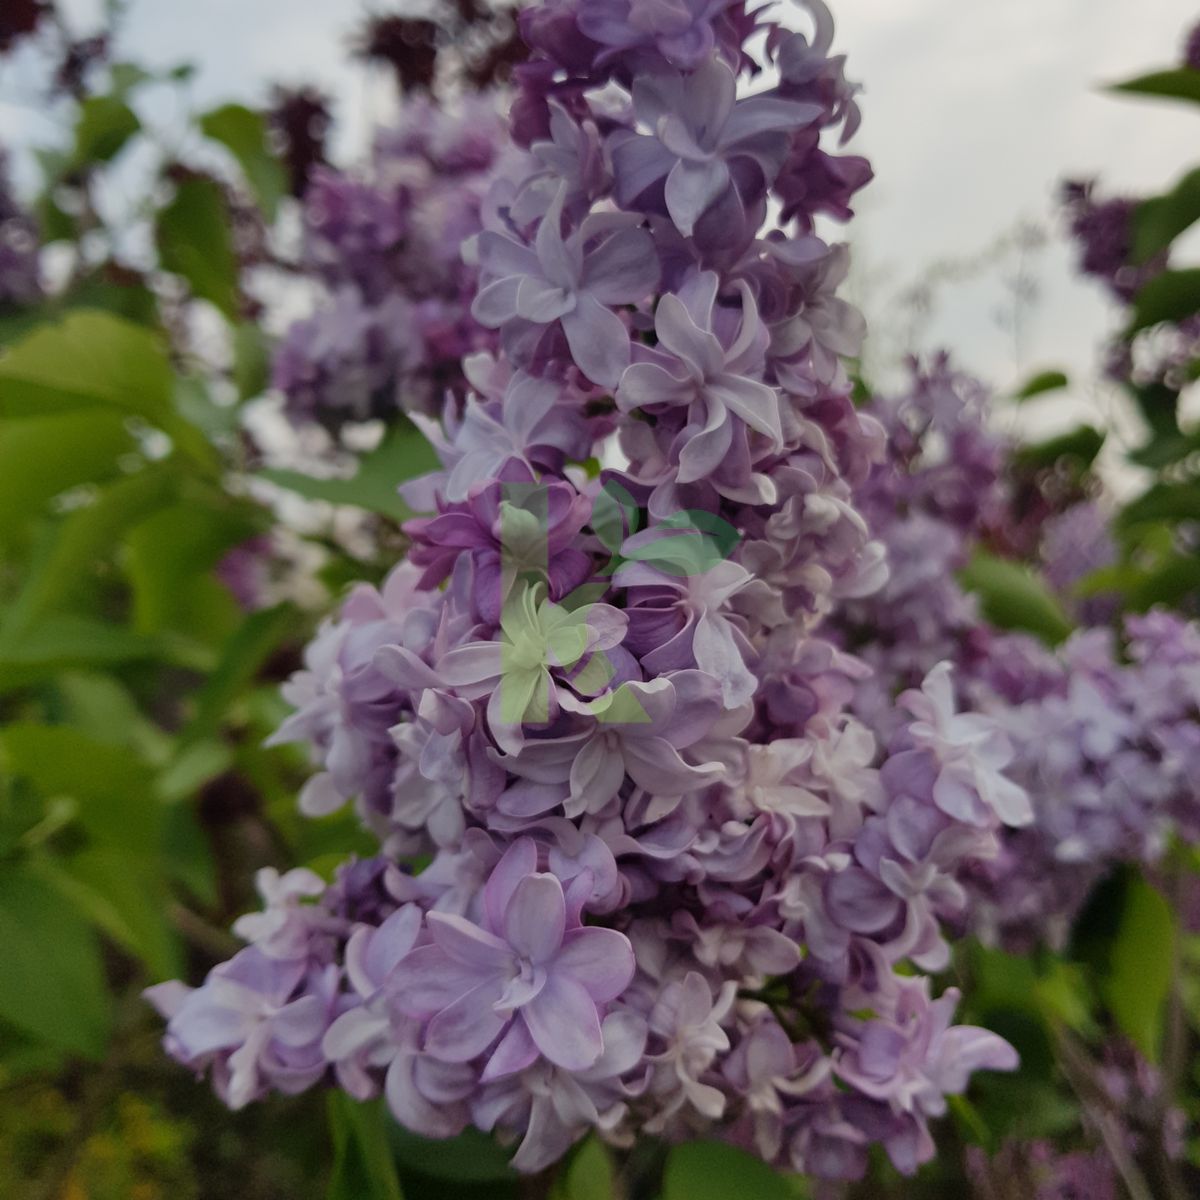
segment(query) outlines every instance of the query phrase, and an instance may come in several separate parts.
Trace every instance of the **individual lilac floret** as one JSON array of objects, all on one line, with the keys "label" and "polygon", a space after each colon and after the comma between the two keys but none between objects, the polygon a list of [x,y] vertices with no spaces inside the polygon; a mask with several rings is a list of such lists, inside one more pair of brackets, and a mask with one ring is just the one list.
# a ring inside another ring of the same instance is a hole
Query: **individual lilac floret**
[{"label": "individual lilac floret", "polygon": [[688,75],[673,72],[637,77],[632,90],[637,122],[653,132],[647,134],[618,132],[611,140],[618,204],[627,209],[646,204],[655,212],[661,204],[681,234],[691,237],[700,218],[723,198],[735,198],[738,209],[755,201],[782,168],[792,132],[821,116],[821,107],[766,96],[736,101],[736,77],[728,65],[713,57]]},{"label": "individual lilac floret", "polygon": [[[716,308],[719,279],[715,273],[705,272],[695,276],[681,292],[662,296],[655,313],[656,348],[643,350],[622,376],[615,398],[623,412],[642,410],[678,418],[668,429],[672,437],[666,454],[677,466],[677,483],[710,482],[730,498],[769,503],[774,497],[770,483],[750,465],[762,453],[781,448],[783,440],[779,396],[761,380],[767,337],[749,288],[742,287],[740,321],[732,327],[720,328]],[[751,444],[751,430],[761,441],[760,445]]]},{"label": "individual lilac floret", "polygon": [[561,328],[575,363],[591,382],[612,388],[630,359],[629,331],[610,306],[634,303],[647,297],[658,282],[658,260],[650,235],[629,218],[613,214],[590,215],[575,233],[563,238],[562,226],[565,191],[560,193],[540,223],[531,247],[499,232],[485,229],[476,242],[483,283],[471,308],[476,319],[489,328],[504,328],[510,353],[523,330],[555,326]]},{"label": "individual lilac floret", "polygon": [[622,994],[634,975],[634,958],[628,939],[614,930],[582,927],[574,899],[570,904],[557,877],[537,871],[538,848],[528,839],[515,842],[492,874],[484,890],[481,925],[448,913],[429,913],[426,926],[434,944],[414,950],[395,969],[404,986],[396,1001],[409,1015],[429,1022],[425,1036],[425,1050],[444,1062],[464,1062],[488,1054],[483,1079],[495,1079],[524,1070],[540,1057],[565,1070],[582,1071],[596,1065],[604,1051],[602,1024],[604,1006]]},{"label": "individual lilac floret", "polygon": [[652,45],[671,65],[685,69],[696,68],[710,57],[717,43],[713,25],[725,11],[733,7],[738,0],[592,0],[580,6],[578,22],[581,31],[594,41],[609,48],[604,57],[610,59],[620,52]]}]

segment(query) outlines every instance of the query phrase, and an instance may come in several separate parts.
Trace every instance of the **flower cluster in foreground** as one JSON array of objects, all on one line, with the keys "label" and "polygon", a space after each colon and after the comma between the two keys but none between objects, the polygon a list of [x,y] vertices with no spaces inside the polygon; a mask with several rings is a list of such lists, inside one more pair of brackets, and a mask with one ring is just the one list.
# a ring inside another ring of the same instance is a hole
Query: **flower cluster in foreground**
[{"label": "flower cluster in foreground", "polygon": [[[934,996],[929,975],[950,961],[942,923],[964,919],[963,868],[997,854],[1003,827],[1030,821],[1029,797],[1005,775],[1014,750],[995,722],[957,709],[949,664],[900,695],[883,742],[846,708],[869,668],[821,635],[827,615],[880,589],[887,569],[854,498],[886,451],[884,427],[854,409],[843,358],[858,351],[862,319],[838,294],[848,256],[811,232],[818,212],[845,218],[867,164],[820,147],[822,132],[852,133],[859,114],[822,4],[809,0],[814,33],[789,33],[740,1],[692,0],[673,6],[613,0],[552,0],[520,15],[531,58],[515,70],[514,159],[490,186],[465,255],[477,282],[469,314],[491,342],[462,363],[471,394],[451,397],[440,422],[424,420],[445,469],[409,486],[411,552],[379,589],[361,584],[320,632],[286,693],[296,710],[277,737],[307,743],[317,769],[299,801],[314,816],[351,803],[381,844],[378,858],[347,863],[330,886],[305,869],[259,878],[266,908],[236,926],[250,945],[195,989],[166,983],[150,994],[168,1020],[167,1047],[234,1105],[332,1080],[356,1098],[384,1093],[397,1120],[416,1133],[444,1138],[472,1124],[516,1145],[515,1166],[539,1171],[592,1129],[619,1146],[641,1131],[669,1139],[722,1136],[790,1169],[832,1179],[861,1177],[874,1144],[908,1173],[934,1153],[928,1125],[979,1068],[1013,1069],[1016,1053],[994,1033],[953,1024],[956,991]],[[343,231],[344,189],[339,183],[319,224]],[[378,265],[375,216],[365,215],[364,274]],[[746,96],[742,85],[768,64],[778,82]]]}]

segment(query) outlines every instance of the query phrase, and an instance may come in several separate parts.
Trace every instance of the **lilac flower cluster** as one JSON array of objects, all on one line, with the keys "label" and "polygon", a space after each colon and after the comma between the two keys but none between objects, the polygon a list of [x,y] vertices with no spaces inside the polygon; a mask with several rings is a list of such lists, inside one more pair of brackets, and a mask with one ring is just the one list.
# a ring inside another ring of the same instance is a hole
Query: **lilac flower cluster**
[{"label": "lilac flower cluster", "polygon": [[[858,114],[823,4],[809,0],[815,34],[787,33],[738,0],[554,0],[520,15],[533,58],[518,70],[515,135],[529,152],[492,184],[467,255],[479,273],[471,313],[496,342],[463,362],[473,393],[426,427],[445,468],[405,488],[410,504],[431,514],[407,523],[412,551],[379,589],[361,584],[317,636],[285,694],[295,709],[276,739],[307,743],[317,770],[299,801],[314,816],[351,804],[382,845],[379,859],[347,865],[328,889],[307,871],[261,877],[266,910],[238,923],[250,946],[194,990],[166,984],[152,995],[169,1020],[167,1047],[234,1103],[332,1078],[355,1097],[384,1094],[397,1120],[416,1133],[443,1138],[472,1124],[516,1145],[516,1168],[539,1171],[591,1129],[620,1147],[642,1130],[667,1139],[720,1135],[790,1169],[830,1178],[859,1178],[876,1144],[906,1173],[933,1155],[929,1125],[978,1068],[1013,1069],[1015,1052],[988,1030],[953,1025],[956,991],[933,997],[929,975],[950,961],[942,923],[964,919],[963,865],[996,854],[1002,826],[1030,820],[1028,796],[1004,774],[1015,752],[995,722],[956,709],[948,663],[901,697],[885,748],[845,709],[867,667],[819,634],[827,614],[880,588],[887,572],[854,498],[884,454],[884,429],[853,406],[843,357],[857,350],[862,320],[837,294],[847,255],[810,232],[817,211],[843,213],[866,168],[817,150],[821,131],[852,129]],[[780,83],[742,99],[739,78],[772,63]],[[373,216],[363,222],[363,273],[375,264]],[[788,223],[763,235],[770,200]]]},{"label": "lilac flower cluster", "polygon": [[448,390],[461,397],[467,388],[460,365],[464,354],[493,345],[493,337],[470,316],[476,273],[461,260],[462,240],[480,229],[480,207],[505,145],[504,127],[492,100],[471,96],[450,109],[423,98],[404,101],[396,127],[377,136],[369,172],[361,177],[318,165],[312,168],[304,200],[307,269],[325,285],[325,299],[314,313],[292,325],[276,354],[272,383],[282,392],[288,417],[298,423],[317,421],[334,432],[347,422],[390,417],[401,411],[438,412]]},{"label": "lilac flower cluster", "polygon": [[1004,771],[1033,798],[1034,822],[1005,832],[999,857],[968,865],[958,879],[971,893],[970,920],[975,931],[1023,949],[1035,941],[1061,943],[1093,886],[1120,862],[1155,864],[1173,833],[1194,841],[1200,812],[1187,781],[1200,765],[1200,627],[1163,612],[1126,619],[1121,642],[1110,625],[1116,607],[1112,595],[1073,598],[1079,580],[1114,561],[1116,551],[1102,511],[1095,501],[1078,502],[1043,523],[1034,542],[1045,580],[1057,589],[1085,627],[1055,654],[1028,636],[1002,633],[989,625],[955,577],[975,547],[999,528],[1010,533],[1019,522],[1002,467],[1011,447],[986,426],[986,392],[940,359],[914,374],[912,389],[897,398],[875,398],[867,410],[886,428],[888,455],[857,491],[858,504],[887,548],[890,573],[882,590],[839,608],[834,619],[843,644],[873,668],[858,684],[852,708],[880,738],[891,737],[899,725],[893,698],[942,660],[955,664],[956,703],[987,716],[1005,730],[1016,753]]},{"label": "lilac flower cluster", "polygon": [[40,273],[40,245],[37,227],[32,217],[13,196],[9,185],[6,156],[0,149],[0,310],[13,306],[22,306],[36,303],[42,296]]}]

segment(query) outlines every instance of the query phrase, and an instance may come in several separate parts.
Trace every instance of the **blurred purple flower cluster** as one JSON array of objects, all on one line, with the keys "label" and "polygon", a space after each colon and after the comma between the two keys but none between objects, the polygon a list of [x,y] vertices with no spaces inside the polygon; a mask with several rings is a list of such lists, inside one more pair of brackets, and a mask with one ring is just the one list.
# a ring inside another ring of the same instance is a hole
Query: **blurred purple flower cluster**
[{"label": "blurred purple flower cluster", "polygon": [[467,388],[460,364],[465,353],[491,346],[495,339],[469,314],[477,273],[461,259],[462,241],[480,229],[480,206],[503,155],[507,135],[494,97],[472,95],[447,108],[423,97],[403,100],[397,125],[377,137],[368,171],[359,175],[319,165],[312,168],[304,199],[305,257],[308,271],[324,285],[324,298],[312,314],[292,324],[276,354],[272,383],[282,392],[288,417],[297,423],[318,422],[335,432],[348,422],[391,417],[401,411],[438,413],[448,391],[461,398]]},{"label": "blurred purple flower cluster", "polygon": [[1011,446],[987,426],[986,394],[980,385],[952,369],[944,357],[914,372],[911,389],[897,397],[877,397],[866,408],[887,430],[887,461],[877,464],[855,498],[887,550],[888,580],[877,593],[840,606],[834,620],[842,644],[872,668],[858,683],[853,710],[879,737],[887,739],[901,726],[893,698],[943,660],[955,664],[955,702],[1002,727],[1016,753],[1004,771],[1033,798],[1033,823],[1005,831],[1000,856],[968,865],[958,878],[970,891],[970,923],[975,931],[1022,949],[1040,941],[1061,944],[1094,885],[1120,863],[1154,864],[1175,833],[1192,842],[1200,836],[1200,810],[1190,780],[1200,768],[1200,628],[1166,611],[1128,617],[1120,631],[1109,627],[1115,609],[1110,595],[1072,596],[1078,582],[1116,559],[1103,509],[1086,499],[1048,518],[1031,538],[1036,563],[1083,626],[1057,653],[1024,634],[1003,633],[990,626],[956,578],[976,547],[998,529],[1010,537],[1020,522],[1004,467]]},{"label": "blurred purple flower cluster", "polygon": [[[874,1144],[908,1173],[934,1153],[928,1125],[979,1068],[1013,1069],[1016,1053],[994,1033],[953,1024],[956,991],[933,997],[929,975],[950,962],[942,923],[965,921],[962,867],[997,853],[1002,827],[1030,820],[1029,797],[1004,775],[1015,751],[994,721],[957,710],[949,664],[900,695],[884,744],[846,710],[868,667],[821,635],[825,617],[881,588],[887,573],[856,497],[885,457],[885,428],[855,409],[843,357],[857,353],[863,321],[838,295],[847,253],[811,233],[816,213],[846,216],[867,164],[819,149],[822,133],[851,133],[859,115],[824,5],[808,0],[815,33],[788,33],[739,0],[552,0],[520,14],[532,58],[515,68],[514,139],[526,149],[496,174],[480,206],[468,199],[495,160],[446,135],[470,171],[425,182],[419,196],[459,231],[480,220],[465,250],[472,274],[451,273],[487,343],[462,362],[471,395],[451,395],[439,421],[421,417],[445,469],[409,485],[411,553],[379,589],[360,584],[315,639],[285,693],[295,710],[276,738],[307,743],[317,770],[299,801],[314,816],[351,803],[382,845],[379,859],[347,864],[328,889],[307,870],[261,878],[265,909],[237,926],[252,944],[195,990],[164,984],[152,996],[169,1020],[167,1047],[235,1104],[331,1078],[358,1098],[384,1093],[396,1118],[414,1132],[441,1138],[473,1124],[515,1145],[518,1169],[539,1171],[592,1128],[618,1146],[636,1135],[725,1137],[791,1169],[838,1180],[862,1176]],[[309,194],[312,253],[332,286],[353,288],[363,303],[413,302],[393,269],[411,253],[448,259],[448,239],[405,241],[412,215],[372,185],[326,177]],[[401,189],[410,139],[379,149],[379,178]],[[739,83],[774,64],[779,82],[740,97]],[[329,366],[328,388],[340,387],[346,367]],[[940,500],[957,512],[973,492]]]}]

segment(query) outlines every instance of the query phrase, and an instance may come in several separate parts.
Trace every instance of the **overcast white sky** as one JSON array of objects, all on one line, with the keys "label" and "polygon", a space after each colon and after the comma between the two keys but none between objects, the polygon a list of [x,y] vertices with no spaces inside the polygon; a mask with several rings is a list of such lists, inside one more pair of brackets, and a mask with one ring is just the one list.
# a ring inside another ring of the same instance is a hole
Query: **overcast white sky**
[{"label": "overcast white sky", "polygon": [[[935,263],[974,259],[1025,218],[1057,232],[1054,198],[1059,180],[1068,175],[1099,175],[1115,189],[1145,190],[1169,182],[1200,150],[1198,114],[1163,104],[1105,96],[1099,85],[1176,60],[1185,27],[1200,16],[1200,5],[1180,0],[829,0],[838,24],[837,48],[849,55],[849,75],[865,84],[863,129],[852,148],[871,157],[877,174],[848,233],[856,254],[855,292],[872,321],[877,371],[903,347],[908,322],[895,302],[898,293]],[[336,96],[342,148],[360,147],[371,124],[388,116],[390,89],[345,66],[347,33],[370,4],[348,0],[132,0],[128,28],[133,56],[163,64],[198,61],[197,99],[262,99],[266,81],[316,81]],[[1027,311],[1019,347],[995,315],[1007,300],[1003,281],[1016,263],[1011,259],[971,282],[943,290],[930,320],[920,333],[922,346],[949,344],[966,364],[1002,387],[1046,365],[1063,365],[1085,375],[1110,318],[1096,288],[1070,278],[1069,253],[1059,240],[1026,260],[1040,297]],[[66,0],[66,6],[84,14],[100,0]]]}]

